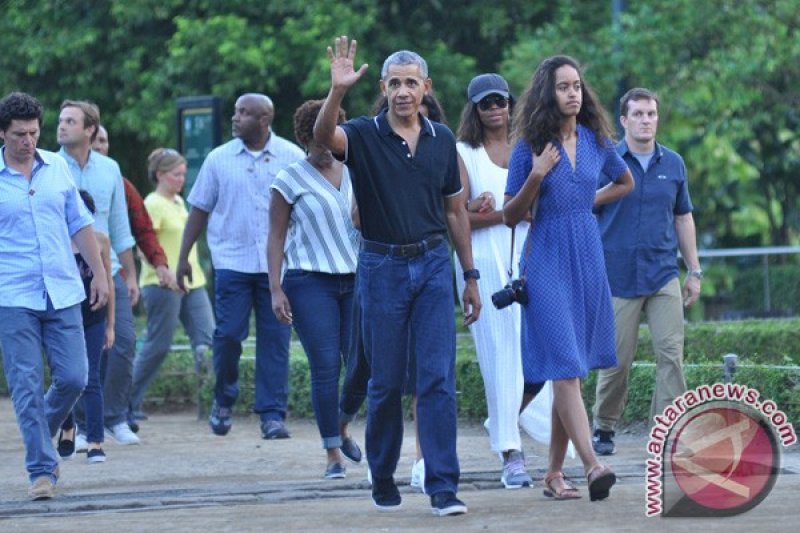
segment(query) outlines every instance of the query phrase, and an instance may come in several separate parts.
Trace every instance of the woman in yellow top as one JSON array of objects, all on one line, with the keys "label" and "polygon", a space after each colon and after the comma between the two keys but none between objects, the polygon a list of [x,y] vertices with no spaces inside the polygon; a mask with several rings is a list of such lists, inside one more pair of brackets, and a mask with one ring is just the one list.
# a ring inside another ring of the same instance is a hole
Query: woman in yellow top
[{"label": "woman in yellow top", "polygon": [[[147,315],[147,337],[135,360],[131,399],[131,407],[134,418],[142,419],[141,407],[146,390],[155,377],[170,349],[178,321],[182,323],[190,339],[198,371],[202,371],[205,366],[206,354],[212,343],[212,337],[215,325],[211,306],[205,286],[206,280],[198,261],[196,247],[190,251],[189,259],[193,274],[192,282],[187,282],[187,292],[181,292],[176,285],[168,287],[160,287],[158,275],[152,265],[143,263],[140,278],[141,293]],[[188,214],[186,207],[180,193],[184,185],[187,165],[184,157],[174,149],[157,148],[148,156],[148,176],[156,185],[156,189],[146,197],[144,202],[151,219],[158,239],[167,256],[168,264],[177,265],[181,241]]]}]

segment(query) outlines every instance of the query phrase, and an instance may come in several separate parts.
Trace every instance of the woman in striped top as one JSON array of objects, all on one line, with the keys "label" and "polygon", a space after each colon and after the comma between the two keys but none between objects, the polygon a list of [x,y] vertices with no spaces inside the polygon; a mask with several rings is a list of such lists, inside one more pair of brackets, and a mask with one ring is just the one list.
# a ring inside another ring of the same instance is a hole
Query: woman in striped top
[{"label": "woman in striped top", "polygon": [[324,100],[305,101],[297,110],[294,117],[295,134],[298,142],[307,149],[307,158],[287,167],[278,174],[271,186],[270,227],[267,249],[269,278],[273,310],[278,320],[294,326],[308,358],[311,375],[313,408],[327,458],[325,478],[344,478],[345,474],[338,421],[338,387],[341,364],[350,344],[353,315],[353,295],[359,239],[358,232],[352,223],[351,216],[355,201],[347,167],[333,157],[331,152],[313,141],[313,126]]}]

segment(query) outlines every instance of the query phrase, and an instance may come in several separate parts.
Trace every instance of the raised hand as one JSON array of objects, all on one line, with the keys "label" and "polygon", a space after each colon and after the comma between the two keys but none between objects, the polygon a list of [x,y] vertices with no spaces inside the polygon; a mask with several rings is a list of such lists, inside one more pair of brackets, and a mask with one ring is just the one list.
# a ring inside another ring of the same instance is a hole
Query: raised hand
[{"label": "raised hand", "polygon": [[331,83],[334,88],[339,88],[348,89],[357,82],[368,68],[368,64],[362,64],[358,71],[354,71],[354,63],[357,46],[357,41],[354,39],[349,41],[347,36],[336,37],[333,48],[328,47],[327,51],[331,64]]}]

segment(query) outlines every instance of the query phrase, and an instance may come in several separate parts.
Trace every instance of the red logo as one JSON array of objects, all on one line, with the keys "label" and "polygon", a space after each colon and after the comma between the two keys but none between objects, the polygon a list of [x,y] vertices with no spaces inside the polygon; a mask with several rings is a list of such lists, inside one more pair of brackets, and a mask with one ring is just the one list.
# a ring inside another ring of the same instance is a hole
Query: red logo
[{"label": "red logo", "polygon": [[685,423],[677,430],[671,447],[667,453],[673,477],[682,496],[675,499],[671,509],[665,509],[665,516],[728,516],[742,513],[754,507],[768,495],[775,483],[780,465],[780,451],[774,433],[763,418],[752,409],[733,402],[724,402],[722,407],[716,402],[699,411],[689,414]]}]

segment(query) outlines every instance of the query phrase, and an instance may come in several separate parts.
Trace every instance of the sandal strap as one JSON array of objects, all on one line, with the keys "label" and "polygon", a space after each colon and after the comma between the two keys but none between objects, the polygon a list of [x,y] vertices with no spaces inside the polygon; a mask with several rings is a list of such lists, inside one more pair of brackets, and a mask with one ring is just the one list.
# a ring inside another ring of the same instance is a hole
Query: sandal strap
[{"label": "sandal strap", "polygon": [[555,472],[550,472],[546,474],[544,481],[548,484],[560,478],[560,479],[564,480],[564,475],[562,471],[559,471]]},{"label": "sandal strap", "polygon": [[[562,498],[567,493],[579,493],[578,489],[567,480],[562,472],[551,472],[546,475],[544,481],[547,488],[556,498]],[[553,486],[553,482],[561,479],[561,486],[557,489]]]},{"label": "sandal strap", "polygon": [[606,466],[600,463],[598,463],[588,471],[586,475],[587,481],[591,482],[593,474],[597,471],[604,472],[610,470]]}]

